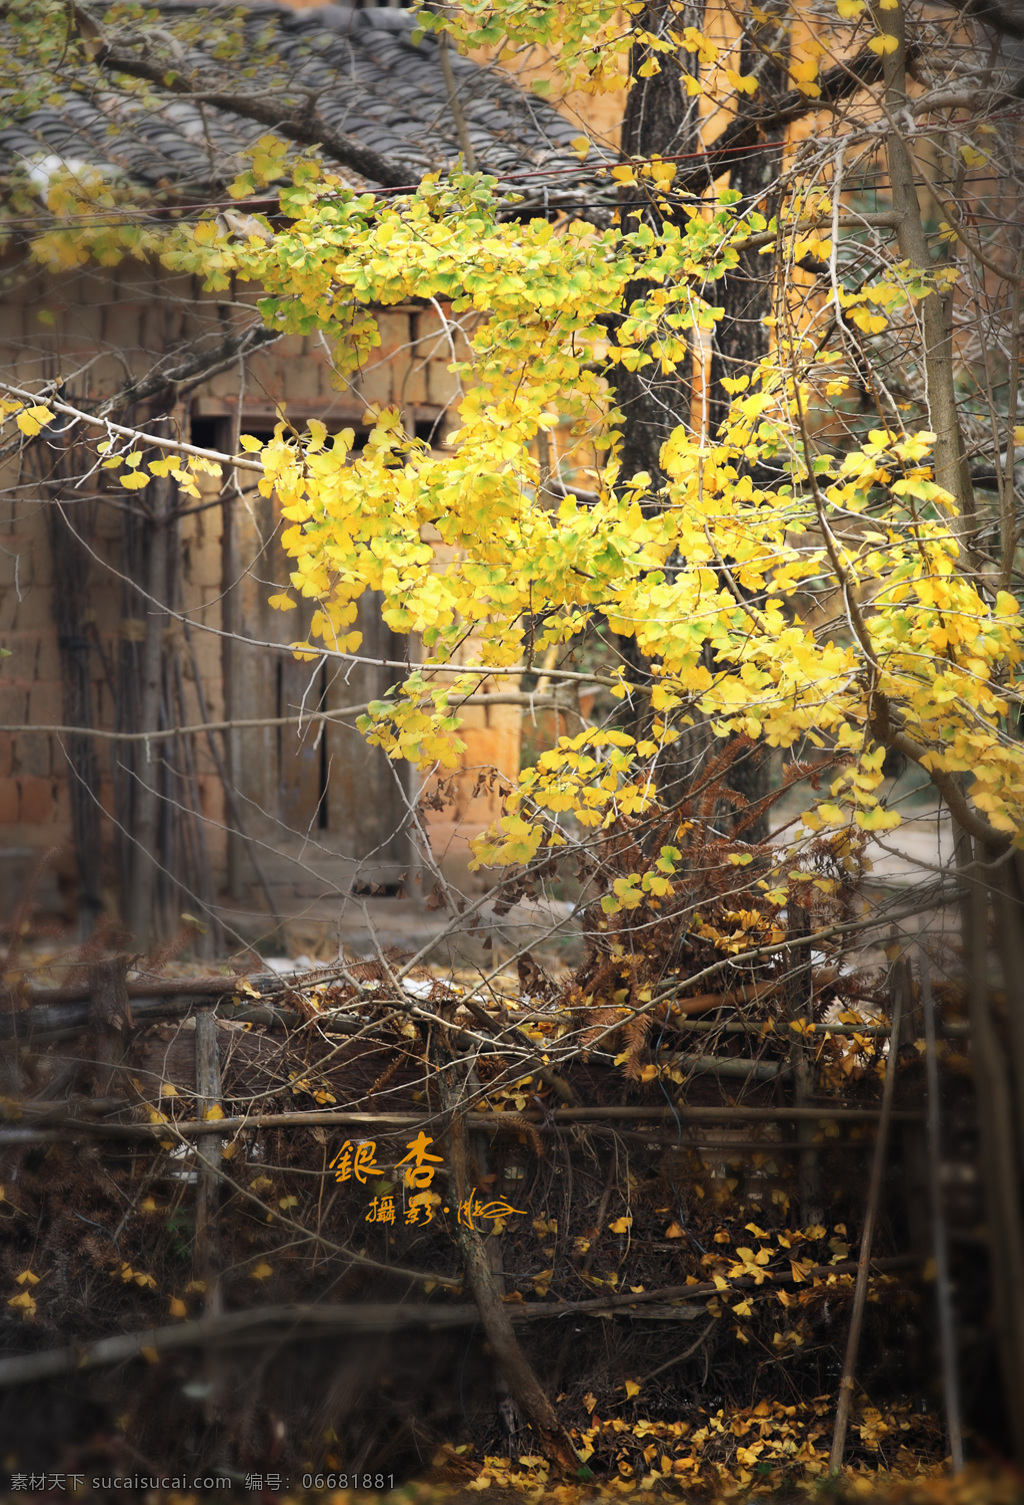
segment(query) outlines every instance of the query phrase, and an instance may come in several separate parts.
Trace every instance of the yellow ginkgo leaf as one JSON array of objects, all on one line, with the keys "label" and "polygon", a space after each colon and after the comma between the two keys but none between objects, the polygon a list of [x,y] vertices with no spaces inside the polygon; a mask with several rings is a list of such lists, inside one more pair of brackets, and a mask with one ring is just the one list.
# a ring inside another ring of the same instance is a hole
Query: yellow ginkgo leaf
[{"label": "yellow ginkgo leaf", "polygon": [[621,1234],[627,1233],[632,1226],[633,1220],[632,1216],[627,1214],[612,1222],[608,1226],[610,1231],[614,1233]]},{"label": "yellow ginkgo leaf", "polygon": [[758,86],[756,75],[743,75],[732,69],[726,68],[725,71],[730,84],[739,92],[752,95],[756,92]]},{"label": "yellow ginkgo leaf", "polygon": [[169,1303],[168,1311],[171,1318],[183,1318],[187,1316],[187,1307],[184,1301],[178,1297],[172,1297]]},{"label": "yellow ginkgo leaf", "polygon": [[204,1116],[205,1120],[212,1121],[223,1119],[225,1115],[221,1106],[215,1103],[206,1109]]},{"label": "yellow ginkgo leaf", "polygon": [[641,1385],[637,1382],[633,1380],[626,1380],[624,1386],[627,1398],[631,1398],[640,1393]]},{"label": "yellow ginkgo leaf", "polygon": [[16,1283],[21,1286],[33,1286],[39,1282],[39,1277],[30,1270],[26,1269],[19,1273],[16,1279]]},{"label": "yellow ginkgo leaf", "polygon": [[44,426],[54,421],[55,415],[44,405],[37,405],[17,413],[16,421],[17,426],[28,437],[35,437]]},{"label": "yellow ginkgo leaf", "polygon": [[263,1281],[270,1277],[273,1273],[272,1266],[265,1261],[261,1261],[250,1273],[250,1278],[257,1281]]}]

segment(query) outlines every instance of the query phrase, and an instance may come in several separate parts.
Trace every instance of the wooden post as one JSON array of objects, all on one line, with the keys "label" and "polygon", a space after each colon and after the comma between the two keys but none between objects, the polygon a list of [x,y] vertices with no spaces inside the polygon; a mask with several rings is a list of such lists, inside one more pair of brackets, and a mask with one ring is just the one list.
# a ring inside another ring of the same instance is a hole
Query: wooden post
[{"label": "wooden post", "polygon": [[[498,1418],[507,1436],[510,1457],[513,1451],[515,1435],[520,1430],[520,1418],[516,1404],[504,1375],[499,1368],[494,1373]],[[491,1234],[484,1239],[484,1246],[496,1289],[503,1302],[507,1292],[507,1285],[503,1264],[502,1241],[500,1235]],[[490,1171],[489,1149],[491,1137],[486,1133],[477,1131],[469,1133],[469,1148],[476,1167],[483,1175]],[[474,1087],[479,1087],[479,1081],[474,1070],[471,1080]]]},{"label": "wooden post", "polygon": [[989,992],[988,967],[988,876],[977,859],[984,851],[978,846],[972,863],[970,838],[961,831],[958,843],[958,865],[961,875],[964,948],[971,1031],[971,1057],[976,1096],[980,1147],[980,1173],[984,1190],[988,1229],[994,1316],[1003,1381],[1003,1393],[1015,1458],[1024,1461],[1024,1412],[1019,1403],[1024,1390],[1024,1242],[1020,1206],[1020,1177],[1011,1090],[1004,1048],[996,1032]]},{"label": "wooden post", "polygon": [[[223,1138],[211,1134],[196,1144],[197,1172],[195,1238],[193,1254],[193,1278],[204,1285],[204,1315],[207,1320],[222,1316],[223,1304],[220,1282],[220,1255],[217,1223],[220,1195],[219,1173]],[[212,1108],[220,1108],[221,1085],[217,1018],[211,1010],[203,1010],[196,1015],[195,1052],[197,1118],[206,1119]],[[216,1427],[220,1421],[225,1390],[225,1371],[223,1358],[214,1347],[203,1356],[207,1391],[204,1401],[204,1414],[208,1426]]]},{"label": "wooden post", "polygon": [[[225,494],[221,507],[222,530],[221,551],[222,576],[221,585],[221,620],[223,632],[221,659],[224,721],[234,721],[239,714],[236,679],[238,649],[236,638],[240,628],[240,566],[238,553],[234,495]],[[227,887],[232,898],[241,899],[245,892],[244,837],[231,821],[227,836]],[[225,732],[225,795],[233,800],[237,791],[240,756],[239,732],[231,729]]]},{"label": "wooden post", "polygon": [[947,1417],[947,1428],[953,1472],[958,1474],[965,1466],[960,1404],[956,1337],[941,1179],[942,1154],[938,1064],[934,1008],[930,979],[928,958],[923,946],[918,946],[926,1057],[928,1116],[929,1185],[931,1205],[934,1255],[936,1264],[936,1298],[938,1311],[944,1394]]},{"label": "wooden post", "polygon": [[127,990],[126,959],[122,956],[94,964],[89,970],[89,1018],[93,1033],[93,1050],[95,1065],[93,1078],[94,1094],[100,1098],[111,1097],[118,1071],[124,1056],[125,1033],[132,1027],[132,1012]]},{"label": "wooden post", "polygon": [[1001,864],[993,881],[993,898],[995,910],[995,937],[1000,958],[1005,993],[1011,1070],[1012,1092],[1017,1114],[1016,1130],[1019,1154],[1024,1165],[1024,915],[1020,895],[1020,867]]},{"label": "wooden post", "polygon": [[[219,749],[215,735],[208,727],[210,716],[198,660],[186,620],[184,624],[184,635],[189,653],[195,691],[201,721],[207,727],[206,736],[208,749],[221,783],[230,828],[228,832],[228,889],[235,898],[232,873],[240,869],[231,854],[231,842],[236,839],[243,844],[259,885],[275,928],[279,921],[273,896],[259,858],[255,842],[247,831],[228,769]],[[225,748],[229,747],[230,732],[224,732]]]},{"label": "wooden post", "polygon": [[[216,1221],[219,1204],[219,1174],[223,1141],[219,1135],[205,1136],[197,1151],[199,1161],[197,1178],[194,1259],[194,1278],[205,1284],[205,1309],[208,1316],[216,1315],[221,1309],[221,1294],[219,1286],[219,1255]],[[218,1030],[216,1017],[211,1010],[203,1010],[196,1015],[195,1049],[197,1117],[205,1120],[213,1108],[220,1109],[221,1091]]]},{"label": "wooden post", "polygon": [[854,1388],[856,1367],[867,1296],[871,1251],[881,1198],[898,1056],[902,1002],[901,993],[895,992],[892,1004],[892,1024],[882,1103],[863,1226],[860,1241],[854,1297],[843,1372],[840,1387],[829,1468],[830,1476],[837,1476],[841,1469]]},{"label": "wooden post", "polygon": [[[131,833],[130,887],[123,897],[126,924],[139,946],[147,946],[160,932],[157,904],[159,865],[162,749],[144,741],[140,746],[135,767],[134,818]],[[147,537],[148,556],[146,581],[147,595],[143,602],[145,628],[141,668],[140,731],[153,732],[160,730],[164,648],[163,635],[166,624],[167,572],[171,504],[169,483],[165,480],[153,484]]]},{"label": "wooden post", "polygon": [[578,1467],[578,1455],[559,1420],[552,1404],[518,1342],[482,1237],[469,1216],[460,1212],[460,1204],[471,1203],[473,1189],[469,1180],[467,1129],[454,1083],[450,1080],[451,1066],[441,1066],[437,1074],[440,1096],[448,1117],[448,1140],[451,1176],[452,1216],[456,1218],[456,1240],[464,1261],[466,1279],[478,1308],[483,1328],[497,1366],[508,1387],[510,1397],[516,1408],[537,1433],[545,1454],[566,1474],[573,1475]]},{"label": "wooden post", "polygon": [[[930,1171],[927,1132],[923,1124],[904,1122],[900,1129],[908,1239],[910,1248],[916,1250],[928,1248],[934,1236],[929,1193]],[[913,977],[909,959],[903,951],[894,926],[887,950],[892,969],[890,986],[893,999],[899,994],[901,1009],[900,1047],[911,1060],[917,1061],[914,1043],[918,1036],[920,1012],[914,996]]]},{"label": "wooden post", "polygon": [[[801,1148],[798,1155],[798,1185],[799,1213],[802,1227],[823,1222],[820,1164],[814,1141],[817,1125],[811,1120],[798,1120],[796,1134]],[[805,946],[789,954],[800,959],[791,970],[789,1020],[810,1019],[813,1005],[813,983],[810,950]],[[794,1034],[790,1049],[790,1061],[794,1092],[794,1106],[804,1108],[813,1100],[815,1089],[815,1073],[805,1036]],[[794,904],[790,899],[788,927],[790,935],[799,936],[808,934],[808,912]]]}]

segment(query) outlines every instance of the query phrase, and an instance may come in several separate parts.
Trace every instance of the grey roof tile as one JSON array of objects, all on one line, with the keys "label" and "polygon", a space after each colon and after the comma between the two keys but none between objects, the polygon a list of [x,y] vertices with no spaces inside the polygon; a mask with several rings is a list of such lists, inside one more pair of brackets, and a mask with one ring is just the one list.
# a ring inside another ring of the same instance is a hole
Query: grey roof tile
[{"label": "grey roof tile", "polygon": [[[234,61],[219,61],[214,45],[224,28],[206,19],[219,5],[172,0],[159,6],[162,25],[182,37],[187,56],[175,65],[210,91],[253,92],[281,98],[282,118],[316,91],[316,106],[326,123],[410,168],[410,178],[457,158],[460,148],[434,36],[413,43],[413,15],[397,8],[354,10],[333,4],[300,13],[274,3],[254,3],[241,18],[242,55]],[[28,165],[47,155],[109,167],[143,186],[168,185],[185,197],[221,190],[239,171],[239,157],[267,127],[229,113],[170,96],[154,106],[154,90],[127,95],[98,85],[92,73],[83,74],[58,107],[47,105],[0,128],[0,171],[21,160]],[[501,173],[580,170],[568,145],[579,129],[545,103],[525,94],[495,68],[484,68],[452,52],[451,59],[458,95],[480,168]],[[224,5],[225,18],[238,17],[237,9]]]}]

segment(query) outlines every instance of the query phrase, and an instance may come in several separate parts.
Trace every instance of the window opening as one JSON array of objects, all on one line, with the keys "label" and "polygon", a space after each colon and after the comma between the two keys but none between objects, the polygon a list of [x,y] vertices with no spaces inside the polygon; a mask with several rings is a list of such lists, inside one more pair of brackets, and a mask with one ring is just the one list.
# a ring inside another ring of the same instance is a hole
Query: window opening
[{"label": "window opening", "polygon": [[415,438],[433,447],[439,447],[443,439],[443,427],[442,416],[434,418],[423,418],[414,420],[414,432]]},{"label": "window opening", "polygon": [[189,442],[197,447],[224,452],[224,429],[226,420],[219,417],[194,417],[190,419]]}]

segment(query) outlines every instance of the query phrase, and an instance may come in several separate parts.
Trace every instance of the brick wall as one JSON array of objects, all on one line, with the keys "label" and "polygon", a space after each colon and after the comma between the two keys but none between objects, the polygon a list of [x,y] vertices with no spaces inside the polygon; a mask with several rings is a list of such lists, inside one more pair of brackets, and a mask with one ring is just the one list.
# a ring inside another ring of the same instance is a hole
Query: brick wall
[{"label": "brick wall", "polygon": [[[26,855],[59,848],[52,868],[66,897],[74,879],[67,765],[60,735],[42,729],[65,721],[45,508],[52,505],[24,458],[16,458],[0,471],[0,644],[11,656],[0,661],[0,906],[6,911],[24,878]],[[169,348],[202,334],[219,339],[235,313],[189,281],[133,264],[109,270],[89,268],[58,277],[18,265],[0,297],[0,366],[17,385],[34,387],[62,372],[70,400],[92,405],[120,388],[129,375],[142,375]],[[434,311],[398,309],[381,314],[381,344],[350,388],[336,389],[321,341],[292,335],[250,359],[242,382],[236,369],[218,374],[191,396],[191,415],[225,421],[220,442],[229,446],[241,407],[243,428],[267,428],[280,405],[297,424],[314,415],[338,426],[362,420],[367,403],[399,403],[409,424],[440,421],[456,395],[448,342]],[[178,606],[191,619],[191,650],[179,625],[169,627],[179,653],[186,722],[201,723],[197,670],[211,720],[224,718],[222,623],[224,580],[221,507],[215,505],[181,519],[178,532]],[[118,578],[123,514],[119,509],[132,495],[112,486],[106,499],[93,508],[88,573],[91,603],[90,687],[97,726],[113,729],[113,698],[107,670],[116,663],[119,644],[144,630],[144,608]],[[274,522],[249,495],[235,511],[240,546],[258,566],[234,587],[235,611],[251,636],[285,642],[293,634],[289,621],[265,606],[272,589]],[[205,737],[193,742],[198,803],[217,887],[226,882],[228,855],[223,788]],[[494,764],[512,775],[518,766],[518,712],[471,712],[466,731],[468,765]],[[239,775],[257,820],[260,803],[276,799],[277,733],[265,732],[242,739]],[[242,649],[236,674],[247,702],[235,707],[241,716],[274,716],[277,656],[265,649]],[[112,847],[113,771],[118,745],[97,741],[103,849]],[[436,832],[438,844],[460,871],[465,865],[465,835],[448,820]],[[495,811],[467,795],[459,814],[471,832],[483,828]],[[108,863],[105,899],[114,905],[114,874]],[[174,414],[184,429],[189,417],[181,408]]]}]

